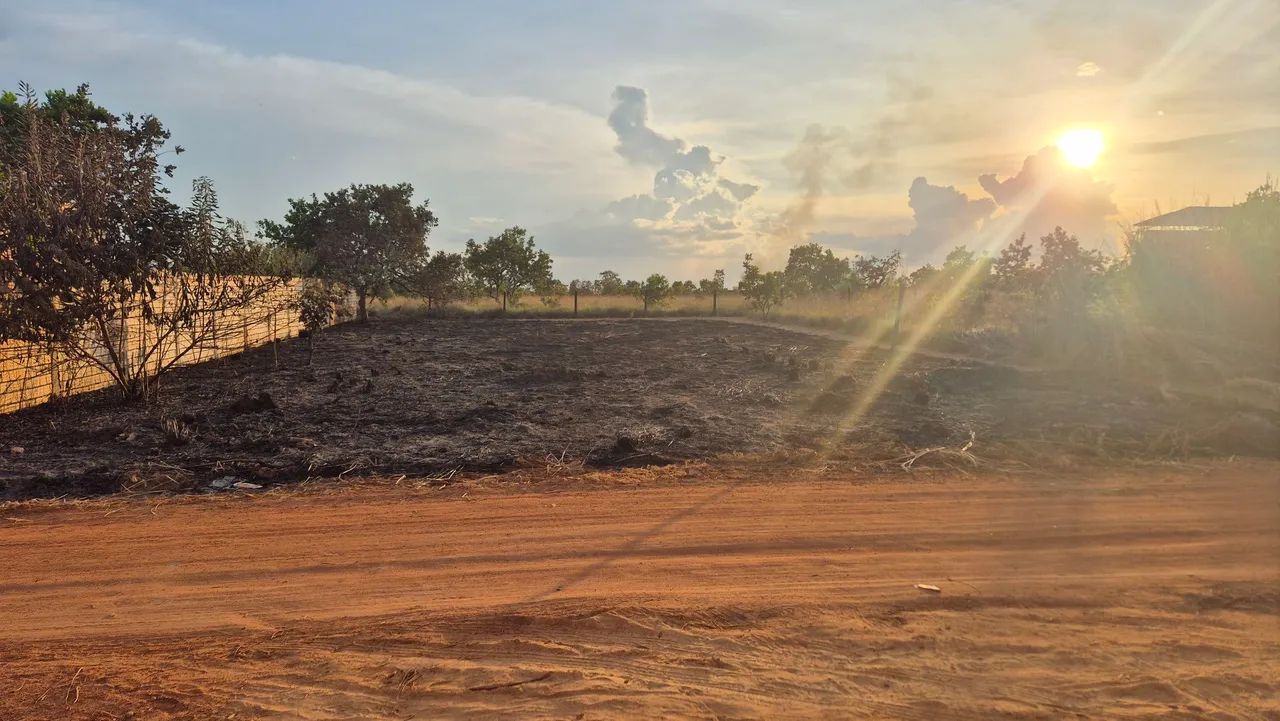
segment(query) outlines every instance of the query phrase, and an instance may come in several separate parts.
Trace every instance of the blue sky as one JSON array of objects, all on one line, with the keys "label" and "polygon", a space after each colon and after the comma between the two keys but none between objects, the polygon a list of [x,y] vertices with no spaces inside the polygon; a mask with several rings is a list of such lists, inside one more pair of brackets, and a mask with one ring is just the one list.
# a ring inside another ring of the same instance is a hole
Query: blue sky
[{"label": "blue sky", "polygon": [[[282,214],[288,198],[359,182],[411,181],[442,218],[431,244],[448,249],[516,223],[528,227],[555,256],[561,277],[585,277],[610,267],[632,277],[660,270],[676,277],[701,277],[722,266],[733,275],[745,251],[779,263],[790,245],[815,237],[847,254],[901,248],[913,264],[934,259],[955,241],[992,247],[1011,233],[1063,223],[1091,244],[1113,248],[1123,224],[1184,203],[1234,201],[1280,167],[1280,55],[1268,43],[1280,29],[1280,7],[1272,0],[1172,0],[1157,2],[787,2],[687,0],[680,2],[116,2],[0,2],[0,85],[26,80],[41,89],[90,83],[98,100],[114,111],[154,112],[188,151],[179,160],[178,195],[200,174],[214,178],[227,214],[249,222]],[[1042,150],[1068,127],[1103,129],[1109,148],[1092,169],[1059,168]]]}]

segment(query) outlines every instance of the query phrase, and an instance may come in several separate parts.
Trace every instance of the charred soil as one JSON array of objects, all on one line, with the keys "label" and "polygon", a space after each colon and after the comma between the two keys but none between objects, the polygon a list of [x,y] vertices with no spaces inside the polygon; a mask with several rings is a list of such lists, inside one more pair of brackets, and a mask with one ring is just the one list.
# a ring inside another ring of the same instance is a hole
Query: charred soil
[{"label": "charred soil", "polygon": [[1280,447],[1275,412],[1238,410],[1226,402],[1179,397],[1074,374],[1021,371],[999,365],[915,356],[894,374],[879,393],[877,381],[889,353],[781,329],[703,320],[601,320],[597,321],[435,320],[408,318],[332,328],[317,339],[311,362],[304,338],[171,373],[163,378],[160,397],[148,405],[123,406],[107,391],[0,417],[0,497],[90,496],[130,489],[190,490],[244,483],[267,485],[357,474],[443,475],[461,471],[496,472],[524,463],[573,462],[602,467],[660,464],[740,452],[801,451],[841,460],[894,460],[930,449],[967,447],[977,457],[997,452],[1030,464],[1204,455],[1275,455]]}]

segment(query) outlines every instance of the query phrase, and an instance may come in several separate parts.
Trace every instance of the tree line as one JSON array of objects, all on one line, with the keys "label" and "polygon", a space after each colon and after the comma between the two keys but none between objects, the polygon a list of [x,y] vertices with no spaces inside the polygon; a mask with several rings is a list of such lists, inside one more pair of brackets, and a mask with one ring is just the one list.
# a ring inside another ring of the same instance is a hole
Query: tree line
[{"label": "tree line", "polygon": [[[282,218],[260,220],[255,238],[243,224],[221,215],[214,183],[196,178],[187,208],[171,202],[166,184],[183,149],[154,115],[113,114],[92,100],[87,86],[38,94],[23,83],[16,92],[0,93],[0,340],[27,341],[104,369],[128,398],[146,398],[157,376],[217,334],[216,318],[253,306],[293,279],[303,278],[299,312],[305,325],[318,328],[332,321],[349,293],[356,297],[355,318],[367,319],[369,300],[400,294],[422,297],[430,310],[469,297],[489,297],[504,311],[530,293],[546,298],[567,294],[630,295],[640,299],[646,311],[676,294],[717,296],[727,288],[722,268],[705,279],[672,281],[657,272],[641,280],[625,280],[609,269],[592,278],[563,283],[554,277],[552,258],[523,227],[511,227],[482,241],[469,240],[460,254],[428,249],[428,238],[439,221],[426,200],[415,200],[412,184],[362,184],[291,200]],[[1230,222],[1215,243],[1173,247],[1134,234],[1126,256],[1114,260],[1086,247],[1061,227],[1039,239],[1039,252],[1022,236],[991,257],[958,245],[941,264],[904,271],[900,252],[845,258],[814,242],[792,247],[783,269],[766,271],[747,253],[737,289],[754,310],[767,317],[791,298],[859,294],[897,285],[952,294],[959,311],[977,314],[993,293],[1016,293],[1045,318],[1075,318],[1100,301],[1137,303],[1153,317],[1174,324],[1198,317],[1201,326],[1256,325],[1276,317],[1277,239],[1280,235],[1280,195],[1270,180],[1233,209]],[[142,317],[154,330],[130,357],[114,341],[128,317]]]}]

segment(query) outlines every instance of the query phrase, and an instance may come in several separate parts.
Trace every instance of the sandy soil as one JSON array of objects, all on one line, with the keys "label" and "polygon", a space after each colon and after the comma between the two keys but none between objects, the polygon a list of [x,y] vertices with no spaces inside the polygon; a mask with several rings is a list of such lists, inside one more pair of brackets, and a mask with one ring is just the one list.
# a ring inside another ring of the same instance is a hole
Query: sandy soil
[{"label": "sandy soil", "polygon": [[439,489],[402,485],[319,493],[195,497],[8,506],[0,517],[0,719],[432,719],[441,718],[1276,719],[1280,712],[1280,464],[1258,462],[1120,472],[1001,477],[935,476],[857,477],[835,472],[772,474],[694,465],[520,484],[483,481]]},{"label": "sandy soil", "polygon": [[607,467],[665,463],[737,452],[816,450],[835,460],[892,459],[923,448],[960,447],[974,439],[973,452],[986,458],[1008,445],[1023,462],[1041,466],[1059,457],[1091,461],[1184,458],[1200,455],[1280,455],[1280,411],[1249,409],[1076,374],[1022,371],[952,358],[913,357],[855,420],[849,417],[872,391],[887,354],[824,337],[774,328],[706,320],[442,321],[409,318],[333,328],[321,337],[312,367],[300,339],[166,375],[158,403],[122,408],[108,392],[0,417],[0,498],[83,496],[142,489],[177,490],[207,489],[212,481],[270,484],[372,473],[427,475],[469,470],[497,471],[553,457]]}]

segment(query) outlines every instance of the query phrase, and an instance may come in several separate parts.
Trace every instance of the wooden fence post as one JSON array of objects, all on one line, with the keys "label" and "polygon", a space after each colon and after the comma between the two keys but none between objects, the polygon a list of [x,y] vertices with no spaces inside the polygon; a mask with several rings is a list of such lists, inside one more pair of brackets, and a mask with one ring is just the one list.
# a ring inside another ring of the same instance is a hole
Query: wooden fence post
[{"label": "wooden fence post", "polygon": [[893,346],[895,347],[899,344],[906,286],[905,282],[899,282],[895,317]]},{"label": "wooden fence post", "polygon": [[576,286],[573,289],[573,313],[575,317],[578,316],[578,298],[579,292]]},{"label": "wooden fence post", "polygon": [[51,347],[48,351],[49,361],[50,389],[50,400],[54,400],[58,398],[60,394],[60,385],[61,383],[58,364],[53,350]]}]

